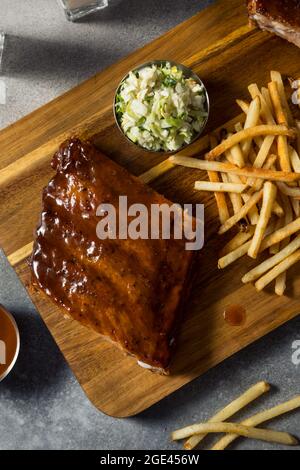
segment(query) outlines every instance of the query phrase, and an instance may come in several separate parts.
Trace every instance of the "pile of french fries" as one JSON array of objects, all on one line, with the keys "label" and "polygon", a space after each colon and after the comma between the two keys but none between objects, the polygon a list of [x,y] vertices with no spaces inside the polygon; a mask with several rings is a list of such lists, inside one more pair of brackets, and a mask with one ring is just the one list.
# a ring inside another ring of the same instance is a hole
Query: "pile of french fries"
[{"label": "pile of french fries", "polygon": [[226,421],[240,411],[259,397],[270,390],[270,385],[265,382],[259,382],[233,401],[211,418],[208,422],[191,425],[173,432],[171,437],[174,441],[186,439],[183,447],[188,450],[194,450],[206,436],[211,433],[223,433],[227,434],[214,444],[211,450],[224,450],[236,439],[241,436],[254,439],[285,445],[297,445],[299,441],[288,433],[258,428],[256,427],[277,417],[294,410],[300,408],[300,395],[286,402],[252,416],[244,420],[240,423],[230,423]]},{"label": "pile of french fries", "polygon": [[280,73],[272,71],[269,86],[261,89],[254,83],[248,87],[252,101],[236,100],[244,114],[240,121],[235,123],[233,132],[222,132],[221,138],[216,134],[210,135],[210,150],[203,160],[176,155],[169,158],[169,164],[182,166],[207,171],[209,181],[196,181],[195,189],[201,191],[209,191],[214,192],[221,224],[218,234],[222,235],[235,228],[238,232],[234,237],[223,249],[218,262],[219,269],[223,269],[245,255],[256,260],[262,252],[268,252],[269,256],[241,278],[243,283],[255,283],[256,290],[261,291],[275,279],[275,293],[281,296],[285,293],[287,271],[300,260],[300,123],[293,116],[285,90],[283,79]]}]

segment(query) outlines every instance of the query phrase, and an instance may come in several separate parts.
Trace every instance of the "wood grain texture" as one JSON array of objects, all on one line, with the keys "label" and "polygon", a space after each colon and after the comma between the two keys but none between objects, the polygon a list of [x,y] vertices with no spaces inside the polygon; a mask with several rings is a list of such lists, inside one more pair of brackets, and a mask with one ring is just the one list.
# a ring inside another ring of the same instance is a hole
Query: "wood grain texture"
[{"label": "wood grain texture", "polygon": [[[124,417],[137,414],[249,344],[295,316],[298,312],[298,300],[300,296],[300,279],[296,268],[289,275],[289,290],[284,298],[276,298],[271,290],[257,294],[252,286],[242,286],[240,278],[253,263],[245,258],[228,270],[218,271],[216,254],[228,238],[217,237],[218,221],[214,198],[210,195],[202,195],[194,190],[195,171],[182,168],[169,168],[164,175],[153,181],[151,173],[146,176],[154,188],[175,202],[203,202],[206,206],[206,245],[200,254],[196,270],[196,277],[187,311],[178,349],[173,362],[171,377],[162,377],[139,368],[133,359],[126,357],[110,344],[72,320],[66,319],[50,301],[31,289],[29,285],[29,271],[26,261],[41,208],[41,190],[51,177],[50,159],[60,142],[67,137],[76,134],[90,138],[102,151],[137,175],[142,175],[164,159],[159,156],[140,151],[123,139],[114,123],[112,109],[113,96],[118,82],[134,66],[153,59],[166,59],[175,60],[193,68],[206,83],[212,103],[211,115],[208,131],[216,128],[239,114],[234,98],[247,98],[247,85],[254,80],[260,85],[268,84],[270,69],[278,69],[289,76],[300,76],[300,50],[276,37],[248,27],[244,0],[224,0],[175,28],[167,34],[9,127],[0,132],[0,243],[11,263],[26,286],[40,313],[89,398],[100,409],[111,416]],[[225,307],[240,302],[247,310],[247,324],[233,328],[223,321]],[[184,155],[197,155],[207,140],[205,136],[201,141],[185,150]]]}]

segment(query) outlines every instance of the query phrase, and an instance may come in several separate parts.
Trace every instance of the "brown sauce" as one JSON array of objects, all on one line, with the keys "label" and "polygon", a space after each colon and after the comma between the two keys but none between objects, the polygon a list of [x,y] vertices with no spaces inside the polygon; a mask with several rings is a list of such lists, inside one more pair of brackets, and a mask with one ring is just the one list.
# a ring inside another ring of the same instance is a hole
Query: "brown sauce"
[{"label": "brown sauce", "polygon": [[18,347],[18,336],[13,322],[9,315],[5,311],[0,305],[0,381],[3,375],[4,376],[6,371],[8,370],[15,359],[15,357]]},{"label": "brown sauce", "polygon": [[181,298],[186,300],[189,274],[192,264],[193,253],[185,250],[185,240],[166,240],[98,239],[97,234],[98,221],[97,210],[100,204],[109,203],[119,211],[119,195],[127,195],[128,207],[138,202],[150,209],[152,204],[172,204],[99,152],[93,145],[74,138],[62,144],[55,156],[52,165],[56,173],[43,192],[43,210],[31,261],[33,285],[39,288],[76,320],[114,342],[142,362],[157,368],[166,368],[170,362],[172,351],[170,343],[181,320]]},{"label": "brown sauce", "polygon": [[246,309],[243,307],[239,305],[231,305],[226,308],[224,312],[224,318],[226,322],[232,326],[242,326],[246,321]]}]

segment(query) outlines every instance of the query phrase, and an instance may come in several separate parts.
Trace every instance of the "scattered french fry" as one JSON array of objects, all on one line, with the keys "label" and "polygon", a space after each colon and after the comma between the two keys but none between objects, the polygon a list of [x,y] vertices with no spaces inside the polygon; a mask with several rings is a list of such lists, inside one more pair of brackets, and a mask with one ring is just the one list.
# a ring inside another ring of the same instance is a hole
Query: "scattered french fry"
[{"label": "scattered french fry", "polygon": [[[264,181],[261,179],[248,178],[247,183],[250,187],[251,185],[251,193],[259,190],[263,187]],[[266,161],[263,167],[263,169],[267,170],[271,170],[277,160],[277,155],[273,155],[268,156]]]},{"label": "scattered french fry", "polygon": [[259,440],[290,446],[294,446],[298,444],[297,439],[287,433],[251,427],[234,423],[217,423],[213,422],[211,423],[201,423],[196,425],[192,425],[172,433],[172,440],[179,440],[187,438],[195,434],[224,433],[236,434],[247,438]]},{"label": "scattered french fry", "polygon": [[290,159],[293,169],[295,172],[299,172],[300,170],[300,159],[299,155],[297,151],[291,147],[290,148]]},{"label": "scattered french fry", "polygon": [[261,278],[255,283],[255,286],[258,291],[262,290],[281,274],[285,272],[286,271],[300,260],[300,250],[298,250],[283,261],[278,265],[273,268],[273,269]]},{"label": "scattered french fry", "polygon": [[[228,207],[226,201],[225,194],[221,193],[215,193],[215,196],[219,214],[220,223],[223,224],[230,217]],[[219,177],[217,172],[208,172],[208,176],[211,183],[219,183],[220,181]]]},{"label": "scattered french fry", "polygon": [[275,124],[275,120],[272,114],[272,110],[269,107],[267,103],[259,90],[257,84],[250,84],[248,88],[250,94],[253,100],[257,95],[260,99],[261,105],[261,115],[264,122],[269,125],[273,125]]},{"label": "scattered french fry", "polygon": [[279,182],[277,183],[278,187],[282,193],[283,194],[290,197],[299,199],[300,197],[300,188],[298,187],[290,187],[286,185],[286,184],[282,182]]},{"label": "scattered french fry", "polygon": [[275,114],[277,124],[283,124],[287,126],[288,125],[287,120],[286,114],[284,112],[282,105],[277,82],[273,81],[268,84],[268,87],[270,95],[271,100]]},{"label": "scattered french fry", "polygon": [[[244,127],[245,130],[250,128],[254,128],[258,123],[260,115],[260,101],[259,97],[255,97],[251,103],[248,110],[247,115],[247,116]],[[252,141],[251,137],[242,143],[242,152],[244,156],[244,157],[246,161],[249,154],[252,142]]]},{"label": "scattered french fry", "polygon": [[[228,206],[227,207],[226,195],[222,193],[216,192],[215,195],[216,202],[219,214],[220,223],[223,224],[230,216]],[[217,172],[213,171],[208,171],[208,177],[211,183],[216,183],[220,182],[219,175]],[[215,135],[211,134],[210,137],[210,147],[211,149],[215,147],[218,143],[217,139]]]},{"label": "scattered french fry", "polygon": [[[278,124],[288,125],[287,121],[287,117],[283,109],[278,89],[278,85],[276,81],[271,81],[268,86],[273,106],[275,112],[276,120]],[[281,169],[284,171],[291,171],[291,166],[289,158],[289,152],[287,140],[286,136],[278,136],[278,154],[279,156]]]},{"label": "scattered french fry", "polygon": [[275,71],[271,71],[271,79],[272,81],[277,83],[278,89],[279,94],[281,99],[281,103],[285,113],[289,126],[294,126],[294,120],[288,102],[285,91],[284,86],[283,80],[281,75],[280,72]]},{"label": "scattered french fry", "polygon": [[[259,214],[258,209],[256,205],[254,205],[249,211],[247,217],[249,218],[251,225],[256,226],[259,219]],[[245,204],[246,203],[247,203],[251,197],[251,195],[247,193],[244,192],[241,196]],[[261,187],[263,186],[263,182],[262,181]],[[260,189],[261,188],[257,189],[260,190]]]},{"label": "scattered french fry", "polygon": [[253,237],[254,231],[254,227],[250,226],[245,232],[241,232],[241,231],[232,239],[225,245],[220,254],[223,257],[244,245],[247,241]]},{"label": "scattered french fry", "polygon": [[252,258],[256,258],[259,252],[260,247],[271,216],[273,205],[276,198],[277,193],[277,189],[275,185],[270,182],[265,182],[263,190],[263,202],[259,220],[249,249],[247,254]]},{"label": "scattered french fry", "polygon": [[279,264],[291,255],[300,248],[300,236],[295,239],[283,249],[278,253],[271,258],[268,259],[253,269],[245,275],[242,279],[242,283],[248,283],[256,281],[258,279],[271,269]]},{"label": "scattered french fry", "polygon": [[242,184],[226,183],[221,182],[219,183],[213,183],[205,181],[196,181],[195,185],[195,189],[199,191],[220,192],[237,193],[241,193],[245,190],[246,186]]},{"label": "scattered french fry", "polygon": [[279,125],[262,125],[251,128],[245,129],[233,135],[229,138],[225,140],[214,149],[206,154],[206,160],[213,160],[218,158],[224,153],[235,145],[239,144],[243,141],[248,139],[252,139],[258,136],[269,136],[267,135],[278,136],[283,135],[291,138],[295,138],[296,134],[295,130],[290,129],[285,126]]},{"label": "scattered french fry", "polygon": [[[272,420],[278,417],[295,410],[300,408],[300,395],[288,401],[265,411],[263,411],[251,417],[244,420],[241,424],[255,427]],[[238,435],[234,434],[228,434],[222,438],[213,446],[211,450],[216,450],[220,451],[226,449],[234,440],[238,438]]]},{"label": "scattered french fry", "polygon": [[300,215],[300,201],[299,199],[291,198],[291,203],[296,217],[298,218]]},{"label": "scattered french fry", "polygon": [[254,160],[253,166],[256,168],[262,168],[268,156],[272,146],[274,142],[275,137],[273,136],[266,136],[260,149],[255,161]]},{"label": "scattered french fry", "polygon": [[231,173],[249,178],[257,178],[272,181],[276,181],[290,183],[300,180],[300,173],[274,171],[270,169],[247,167],[239,168],[230,163],[224,162],[218,162],[195,159],[195,158],[173,156],[169,158],[171,164],[207,171],[212,171],[226,173]]},{"label": "scattered french fry", "polygon": [[[276,278],[275,285],[275,291],[276,295],[281,296],[283,296],[286,289],[287,271],[286,271],[282,273]],[[285,196],[281,197],[284,208],[285,215],[284,219],[285,225],[287,225],[293,221],[293,211],[290,202],[289,198]],[[280,244],[280,248],[283,249],[289,246],[291,241],[290,237],[288,237]],[[294,199],[291,200],[294,201]]]},{"label": "scattered french fry", "polygon": [[223,234],[227,232],[229,230],[237,223],[242,219],[246,217],[251,209],[252,208],[260,201],[263,195],[263,191],[262,190],[258,192],[253,194],[240,211],[240,212],[236,214],[229,219],[221,226],[219,230],[219,234]]},{"label": "scattered french fry", "polygon": [[[285,220],[284,219],[282,215],[280,218],[279,216],[275,224],[275,230],[277,230],[281,229],[284,225]],[[278,243],[276,244],[271,246],[269,250],[270,255],[274,255],[278,253],[280,250],[280,243]],[[283,213],[283,208],[282,211]]]},{"label": "scattered french fry", "polygon": [[272,108],[272,104],[268,88],[262,87],[261,92],[261,94],[269,109],[271,110]]},{"label": "scattered french fry", "polygon": [[248,241],[243,245],[237,248],[231,252],[224,256],[218,260],[218,268],[220,269],[224,269],[239,259],[246,255],[250,247],[252,241]]},{"label": "scattered french fry", "polygon": [[[242,194],[233,193],[229,193],[228,195],[230,199],[232,206],[234,214],[239,212],[241,209],[243,205],[243,201],[241,195]],[[241,184],[240,180],[238,183],[234,181],[230,174],[228,174],[222,173],[221,175],[224,183],[225,182],[236,184]]]},{"label": "scattered french fry", "polygon": [[[259,397],[270,390],[270,385],[265,382],[259,382],[250,388],[243,394],[236,399],[212,417],[208,422],[223,422],[230,418],[251,403]],[[190,450],[194,449],[205,437],[207,435],[203,434],[204,435],[196,435],[191,437],[185,442],[184,447],[185,449]]]},{"label": "scattered french fry", "polygon": [[244,100],[237,99],[236,102],[243,112],[247,115],[248,111],[249,111],[250,103],[249,103]]},{"label": "scattered french fry", "polygon": [[280,229],[266,237],[264,241],[262,243],[260,251],[262,252],[263,251],[269,248],[273,245],[277,243],[279,243],[285,239],[293,235],[300,230],[300,218],[298,218],[286,226],[281,229]]}]

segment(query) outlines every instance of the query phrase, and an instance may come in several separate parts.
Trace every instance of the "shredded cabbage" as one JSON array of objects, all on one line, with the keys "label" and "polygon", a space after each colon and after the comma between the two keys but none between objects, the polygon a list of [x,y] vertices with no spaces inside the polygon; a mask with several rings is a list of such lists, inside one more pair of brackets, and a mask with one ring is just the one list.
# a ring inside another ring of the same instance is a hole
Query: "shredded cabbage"
[{"label": "shredded cabbage", "polygon": [[148,150],[157,151],[178,151],[183,145],[191,143],[196,134],[200,132],[204,125],[207,117],[207,105],[204,87],[191,78],[185,78],[183,71],[167,63],[163,66],[152,65],[135,72],[130,72],[127,78],[122,83],[116,98],[116,114],[121,127],[127,137],[133,142]]}]

